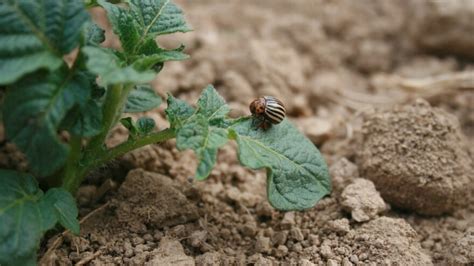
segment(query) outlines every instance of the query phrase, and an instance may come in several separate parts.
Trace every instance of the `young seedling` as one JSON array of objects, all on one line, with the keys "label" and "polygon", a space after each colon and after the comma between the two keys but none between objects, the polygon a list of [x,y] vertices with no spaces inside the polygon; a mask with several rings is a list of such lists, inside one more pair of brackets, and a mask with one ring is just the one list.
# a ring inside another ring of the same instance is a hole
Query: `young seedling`
[{"label": "young seedling", "polygon": [[[7,141],[14,143],[25,155],[29,164],[29,173],[0,169],[0,265],[33,265],[36,261],[36,252],[43,234],[59,223],[75,234],[79,234],[78,212],[73,195],[87,175],[98,167],[123,154],[143,146],[175,138],[178,150],[193,149],[199,161],[195,177],[201,181],[208,177],[216,161],[218,149],[232,139],[238,143],[240,163],[252,169],[267,169],[267,198],[275,208],[282,210],[300,210],[311,208],[317,201],[330,192],[330,180],[326,164],[316,147],[285,119],[266,130],[254,128],[251,116],[234,119],[228,118],[229,106],[211,85],[205,88],[194,107],[168,94],[166,114],[171,126],[167,129],[156,132],[154,119],[143,117],[136,121],[122,114],[148,111],[160,106],[161,98],[147,85],[162,68],[165,61],[188,59],[181,46],[170,51],[159,46],[155,40],[158,35],[189,31],[181,10],[170,0],[129,0],[119,6],[102,0],[89,1],[87,7],[82,0],[31,1],[5,0],[0,2],[0,85],[7,88],[1,108]],[[91,21],[86,8],[96,5],[103,7],[106,11],[114,32],[120,39],[122,47],[116,50],[99,46],[104,40],[104,31]],[[109,147],[105,144],[110,131],[120,121],[129,131],[129,139],[114,147]],[[71,65],[66,64],[62,57],[76,49],[77,57]]]}]

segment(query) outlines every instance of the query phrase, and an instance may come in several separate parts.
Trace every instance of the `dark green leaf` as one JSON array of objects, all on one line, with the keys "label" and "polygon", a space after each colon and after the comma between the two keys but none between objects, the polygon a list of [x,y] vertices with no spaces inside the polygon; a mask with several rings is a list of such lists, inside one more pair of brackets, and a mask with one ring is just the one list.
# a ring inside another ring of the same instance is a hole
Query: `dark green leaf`
[{"label": "dark green leaf", "polygon": [[96,100],[91,99],[83,106],[77,106],[72,109],[68,114],[63,121],[62,127],[70,131],[73,135],[85,137],[91,137],[96,135],[100,133],[102,129],[102,109],[100,105]]},{"label": "dark green leaf", "polygon": [[102,85],[121,84],[141,84],[149,82],[155,77],[155,72],[151,70],[145,71],[139,71],[132,66],[128,66],[111,50],[105,48],[88,46],[83,48],[83,52],[87,55],[88,59],[86,64],[88,69],[95,74],[100,76]]},{"label": "dark green leaf", "polygon": [[155,127],[155,122],[152,118],[146,117],[140,117],[137,121],[137,128],[138,130],[141,135],[146,135],[152,131]]},{"label": "dark green leaf", "polygon": [[242,164],[252,169],[267,168],[267,193],[270,203],[276,208],[282,210],[301,210],[311,208],[324,196],[330,193],[331,189],[330,178],[325,161],[314,145],[295,128],[292,124],[285,120],[280,124],[276,125],[265,131],[253,127],[251,119],[243,119],[230,128],[231,133],[236,138],[239,148],[239,159]]},{"label": "dark green leaf", "polygon": [[130,92],[129,96],[128,96],[124,112],[128,113],[145,112],[158,107],[161,103],[161,98],[151,87],[147,85],[141,86],[136,86],[136,88]]},{"label": "dark green leaf", "polygon": [[82,99],[88,98],[80,94],[88,94],[89,92],[80,88],[89,81],[84,81],[82,76],[69,77],[62,73],[58,72],[46,76],[39,73],[28,77],[15,84],[7,92],[3,106],[3,116],[7,138],[14,142],[26,155],[30,164],[31,170],[41,176],[45,176],[51,174],[62,166],[68,153],[68,146],[61,142],[57,135],[57,131],[61,121],[68,111],[75,104]]},{"label": "dark green leaf", "polygon": [[56,214],[57,220],[64,228],[68,229],[75,234],[79,234],[79,223],[77,219],[78,214],[78,210],[74,199],[70,193],[65,190],[61,188],[51,188],[47,192],[41,200],[43,202],[44,202],[52,208]]},{"label": "dark green leaf", "polygon": [[136,55],[156,55],[153,57],[141,59],[140,65],[149,65],[150,67],[158,63],[171,60],[182,60],[187,58],[184,54],[177,50],[169,51],[164,50],[158,47],[155,40],[155,36],[177,32],[186,32],[190,30],[185,21],[181,10],[170,0],[152,0],[128,1],[130,9],[111,4],[102,0],[97,2],[106,9],[108,17],[112,25],[114,32],[119,36],[124,50],[127,56]]},{"label": "dark green leaf", "polygon": [[82,0],[49,0],[41,1],[1,0],[0,5],[0,84],[9,84],[15,82],[24,75],[40,69],[54,70],[60,67],[62,63],[62,55],[68,53],[79,44],[79,38],[83,24],[90,18]]},{"label": "dark green leaf", "polygon": [[112,25],[113,30],[119,37],[123,48],[126,54],[133,54],[136,46],[139,41],[141,37],[140,28],[128,10],[102,0],[97,1],[100,5],[106,9],[109,20]]},{"label": "dark green leaf", "polygon": [[194,108],[189,105],[189,104],[182,100],[174,98],[171,94],[168,94],[168,97],[167,102],[168,106],[166,110],[165,111],[167,118],[167,119],[170,123],[172,128],[177,128],[181,127],[182,123],[187,119],[193,115],[195,111]]},{"label": "dark green leaf", "polygon": [[228,133],[227,129],[212,127],[209,124],[208,118],[200,114],[197,114],[186,121],[186,123],[178,130],[176,140],[178,149],[182,150],[186,149],[190,149],[194,150],[199,160],[199,164],[196,173],[196,179],[201,180],[206,179],[210,173],[216,162],[217,150],[228,141]]},{"label": "dark green leaf", "polygon": [[0,265],[36,265],[36,251],[39,246],[40,240],[43,234],[54,226],[59,221],[73,231],[78,232],[78,222],[76,219],[78,211],[73,198],[67,191],[58,188],[49,191],[44,196],[33,177],[29,175],[7,170],[0,170]]},{"label": "dark green leaf", "polygon": [[135,21],[140,25],[141,35],[144,36],[156,37],[158,35],[168,34],[178,32],[186,32],[191,30],[186,23],[181,9],[169,0],[129,0],[130,7]]}]

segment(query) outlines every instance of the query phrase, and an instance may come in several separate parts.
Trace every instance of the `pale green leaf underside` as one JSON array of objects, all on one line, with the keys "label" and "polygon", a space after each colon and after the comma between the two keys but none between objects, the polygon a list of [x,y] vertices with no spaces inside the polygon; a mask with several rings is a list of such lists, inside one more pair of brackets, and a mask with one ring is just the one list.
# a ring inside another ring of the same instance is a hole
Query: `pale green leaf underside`
[{"label": "pale green leaf underside", "polygon": [[64,77],[58,72],[48,76],[40,75],[32,75],[24,79],[17,83],[8,90],[3,105],[3,117],[7,138],[12,141],[26,154],[32,171],[40,176],[46,176],[51,174],[62,166],[68,153],[68,147],[61,141],[57,135],[57,131],[61,121],[68,111],[78,100],[87,96],[82,97],[80,94],[88,94],[89,90],[82,90],[87,82],[82,75],[70,77]]},{"label": "pale green leaf underside", "polygon": [[326,163],[321,155],[314,145],[305,137],[289,122],[285,120],[280,124],[272,126],[268,131],[256,130],[252,123],[251,119],[245,119],[232,126],[230,129],[235,136],[239,147],[239,159],[242,164],[253,169],[267,168],[267,193],[269,201],[276,208],[282,210],[302,210],[313,207],[322,197],[330,193],[331,188],[329,175]]},{"label": "pale green leaf underside", "polygon": [[82,49],[88,58],[86,65],[87,64],[88,69],[95,74],[99,75],[101,80],[102,85],[123,84],[141,84],[149,82],[155,77],[155,72],[150,70],[146,71],[137,71],[134,67],[125,65],[112,51],[105,48],[97,47],[87,46]]},{"label": "pale green leaf underside", "polygon": [[0,265],[36,265],[36,250],[39,246],[40,239],[45,232],[53,227],[58,220],[69,229],[78,231],[78,222],[76,219],[78,212],[72,195],[62,189],[53,189],[44,195],[33,177],[29,175],[7,170],[0,170]]},{"label": "pale green leaf underside", "polygon": [[88,20],[89,16],[81,0],[49,0],[39,1],[17,0],[4,0],[0,2],[0,84],[9,84],[14,82],[24,75],[35,71],[42,68],[47,69],[52,71],[58,68],[62,63],[62,55],[69,52],[78,45],[82,25]]}]

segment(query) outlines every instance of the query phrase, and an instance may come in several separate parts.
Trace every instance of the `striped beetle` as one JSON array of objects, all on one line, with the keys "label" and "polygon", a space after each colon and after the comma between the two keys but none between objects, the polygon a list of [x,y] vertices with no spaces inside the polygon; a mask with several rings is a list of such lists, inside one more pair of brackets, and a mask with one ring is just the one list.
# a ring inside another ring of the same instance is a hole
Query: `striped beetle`
[{"label": "striped beetle", "polygon": [[269,128],[273,124],[277,124],[283,121],[286,114],[286,110],[282,102],[276,98],[272,96],[264,96],[259,98],[252,101],[249,107],[252,114],[255,119],[254,121],[258,121],[261,123],[257,126],[265,130]]}]

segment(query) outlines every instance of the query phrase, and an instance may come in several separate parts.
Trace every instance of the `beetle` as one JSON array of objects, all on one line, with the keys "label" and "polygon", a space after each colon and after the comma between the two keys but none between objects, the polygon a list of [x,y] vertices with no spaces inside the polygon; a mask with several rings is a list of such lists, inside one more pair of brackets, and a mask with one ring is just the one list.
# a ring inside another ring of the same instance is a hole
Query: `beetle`
[{"label": "beetle", "polygon": [[286,110],[282,102],[278,99],[272,96],[265,96],[258,98],[251,102],[249,108],[255,120],[253,121],[258,121],[261,123],[257,126],[265,130],[269,128],[273,124],[278,124],[283,121],[286,115]]}]

